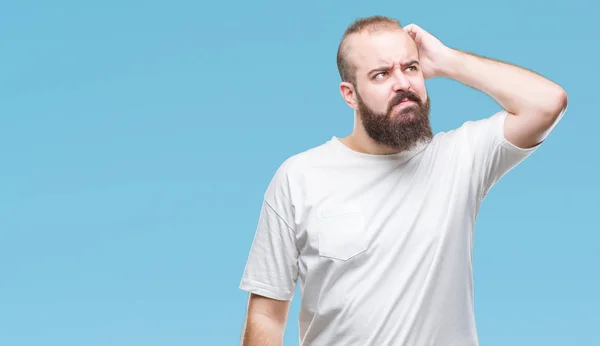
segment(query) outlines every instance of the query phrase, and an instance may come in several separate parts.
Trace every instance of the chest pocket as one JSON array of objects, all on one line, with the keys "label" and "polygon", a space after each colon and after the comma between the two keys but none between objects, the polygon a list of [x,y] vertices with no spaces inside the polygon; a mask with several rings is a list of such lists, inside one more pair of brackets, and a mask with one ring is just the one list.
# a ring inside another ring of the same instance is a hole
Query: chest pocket
[{"label": "chest pocket", "polygon": [[318,239],[318,245],[319,255],[323,257],[332,258],[345,261],[363,252],[367,249],[368,243],[367,230],[364,217],[358,205],[352,204],[346,204],[342,205],[334,206],[318,211],[316,219],[316,224]]}]

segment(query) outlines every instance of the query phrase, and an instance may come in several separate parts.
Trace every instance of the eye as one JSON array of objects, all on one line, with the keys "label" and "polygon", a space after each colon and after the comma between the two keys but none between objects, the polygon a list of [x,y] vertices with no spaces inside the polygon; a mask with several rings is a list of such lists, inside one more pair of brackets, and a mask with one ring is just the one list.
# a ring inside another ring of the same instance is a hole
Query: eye
[{"label": "eye", "polygon": [[375,79],[379,79],[386,76],[384,75],[387,75],[387,72],[380,72],[376,74],[372,77]]},{"label": "eye", "polygon": [[418,70],[418,67],[415,65],[413,65],[409,67],[408,66],[407,70],[416,71]]}]

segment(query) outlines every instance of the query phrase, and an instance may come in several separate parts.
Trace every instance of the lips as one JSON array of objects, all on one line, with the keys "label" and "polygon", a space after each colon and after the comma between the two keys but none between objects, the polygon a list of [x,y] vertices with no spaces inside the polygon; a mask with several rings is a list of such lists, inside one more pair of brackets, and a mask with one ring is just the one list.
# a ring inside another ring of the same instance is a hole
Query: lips
[{"label": "lips", "polygon": [[415,102],[411,100],[407,99],[402,99],[404,100],[399,100],[401,101],[397,103],[394,107],[399,106],[401,106],[409,104],[414,104]]},{"label": "lips", "polygon": [[391,103],[392,107],[408,105],[409,104],[418,104],[420,100],[418,96],[411,92],[402,92],[395,95],[395,96]]}]

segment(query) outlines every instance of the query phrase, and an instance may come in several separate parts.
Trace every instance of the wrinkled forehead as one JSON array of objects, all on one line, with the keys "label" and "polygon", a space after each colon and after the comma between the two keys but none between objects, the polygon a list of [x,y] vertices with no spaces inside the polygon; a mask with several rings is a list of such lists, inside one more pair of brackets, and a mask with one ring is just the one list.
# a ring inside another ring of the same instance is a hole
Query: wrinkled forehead
[{"label": "wrinkled forehead", "polygon": [[418,51],[415,43],[411,37],[402,29],[384,30],[373,32],[362,32],[349,37],[348,46],[348,58],[356,69],[357,74],[363,74],[372,69],[382,65],[391,65],[395,63],[401,63],[413,60],[418,60]]}]

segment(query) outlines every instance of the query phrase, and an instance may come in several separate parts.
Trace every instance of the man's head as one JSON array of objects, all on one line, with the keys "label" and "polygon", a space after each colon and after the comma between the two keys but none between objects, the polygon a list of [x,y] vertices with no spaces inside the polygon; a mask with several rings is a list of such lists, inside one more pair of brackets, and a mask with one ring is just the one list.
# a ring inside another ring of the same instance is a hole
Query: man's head
[{"label": "man's head", "polygon": [[419,62],[419,56],[416,44],[396,19],[379,16],[374,16],[358,20],[348,27],[338,49],[337,59],[338,69],[342,80],[340,90],[345,101],[355,110],[366,133],[376,142],[397,149],[408,150],[419,141],[430,139],[432,135],[429,119],[430,104]]}]

